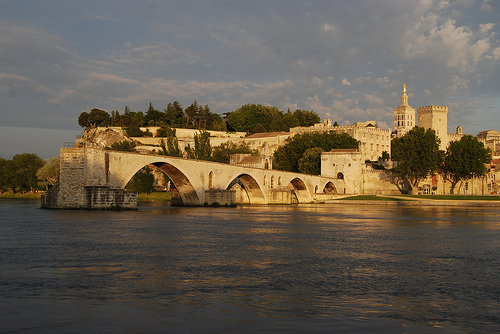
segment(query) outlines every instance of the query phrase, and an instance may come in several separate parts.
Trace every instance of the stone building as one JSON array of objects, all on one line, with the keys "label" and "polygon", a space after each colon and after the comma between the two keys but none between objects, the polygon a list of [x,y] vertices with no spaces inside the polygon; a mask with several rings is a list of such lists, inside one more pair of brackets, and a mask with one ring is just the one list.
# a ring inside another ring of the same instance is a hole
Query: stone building
[{"label": "stone building", "polygon": [[477,136],[478,140],[484,143],[485,147],[487,147],[491,150],[493,158],[496,159],[500,158],[500,132],[495,130],[484,130],[486,131],[481,131]]},{"label": "stone building", "polygon": [[360,152],[362,156],[362,160],[377,161],[384,151],[390,153],[391,129],[383,130],[377,125],[376,121],[357,122],[351,125],[339,126],[332,125],[332,121],[329,119],[325,119],[322,123],[318,123],[310,127],[299,127],[291,128],[290,131],[294,134],[299,134],[313,132],[319,132],[334,131],[338,133],[346,133],[348,134],[360,142]]},{"label": "stone building", "polygon": [[447,121],[448,107],[444,106],[431,105],[429,106],[421,107],[417,108],[418,116],[418,126],[427,129],[431,129],[435,130],[437,136],[440,140],[440,150],[446,150],[449,142],[447,126]]},{"label": "stone building", "polygon": [[396,137],[400,137],[410,130],[416,126],[415,109],[411,107],[408,103],[408,96],[406,92],[406,86],[404,83],[403,88],[403,92],[401,98],[401,105],[394,109],[394,134]]}]

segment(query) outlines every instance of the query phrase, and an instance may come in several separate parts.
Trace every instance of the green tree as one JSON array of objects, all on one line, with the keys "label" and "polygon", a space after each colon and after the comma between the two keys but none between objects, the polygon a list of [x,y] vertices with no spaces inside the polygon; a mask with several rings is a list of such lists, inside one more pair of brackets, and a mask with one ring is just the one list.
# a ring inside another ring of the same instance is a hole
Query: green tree
[{"label": "green tree", "polygon": [[164,120],[164,114],[159,111],[160,110],[155,109],[151,102],[149,104],[148,112],[147,110],[145,117],[144,115],[144,122],[149,125],[152,126],[157,125]]},{"label": "green tree", "polygon": [[145,166],[145,167],[138,171],[134,176],[129,182],[126,187],[128,190],[139,193],[146,193],[148,194],[154,191],[154,183],[155,179],[151,169],[149,166]]},{"label": "green tree", "polygon": [[387,151],[383,151],[381,157],[379,157],[379,160],[384,161],[388,161],[390,159],[390,155]]},{"label": "green tree", "polygon": [[186,129],[190,125],[194,126],[196,119],[197,115],[199,112],[197,101],[194,101],[191,105],[184,110],[184,111],[186,115]]},{"label": "green tree", "polygon": [[293,113],[299,124],[299,126],[306,127],[312,126],[316,123],[318,123],[321,121],[319,116],[315,113],[313,111],[309,111],[298,109]]},{"label": "green tree", "polygon": [[89,114],[88,119],[88,124],[89,126],[94,128],[100,125],[108,125],[110,121],[110,117],[108,113],[106,111],[99,109],[95,108],[94,107]]},{"label": "green tree", "polygon": [[419,182],[423,179],[435,173],[438,169],[443,157],[443,152],[439,150],[439,146],[440,140],[433,129],[425,129],[421,127],[415,127],[401,137],[393,139],[391,143],[391,156],[397,161],[397,165],[392,169],[395,176],[407,181],[410,187],[409,193],[412,193],[414,188],[418,187]]},{"label": "green tree", "polygon": [[137,124],[133,123],[132,123],[127,127],[125,129],[126,134],[130,137],[140,137],[144,136],[144,133]]},{"label": "green tree", "polygon": [[302,173],[313,175],[321,175],[321,152],[323,151],[320,147],[316,147],[312,148],[306,150],[302,156],[298,161],[298,170]]},{"label": "green tree", "polygon": [[8,186],[6,170],[7,170],[7,160],[0,158],[0,194],[1,194],[6,191],[9,187]]},{"label": "green tree", "polygon": [[87,112],[83,112],[79,115],[78,122],[78,123],[80,126],[85,128],[90,127],[89,120],[89,114]]},{"label": "green tree", "polygon": [[444,163],[442,167],[442,171],[445,176],[451,183],[450,193],[453,194],[456,186],[460,181],[464,182],[474,177],[480,177],[486,175],[488,172],[486,165],[491,162],[492,157],[490,149],[485,147],[477,138],[470,135],[465,135],[458,141],[454,141],[450,142],[444,157]]},{"label": "green tree", "polygon": [[193,159],[209,161],[211,160],[212,149],[210,143],[210,136],[209,132],[200,129],[199,134],[194,134],[194,148],[187,147],[186,151],[187,151],[189,158]]},{"label": "green tree", "polygon": [[174,101],[174,102],[168,104],[166,109],[164,109],[164,115],[163,119],[165,124],[171,127],[182,127],[187,122],[185,119],[184,112],[182,108],[182,107],[178,101]]},{"label": "green tree", "polygon": [[298,134],[288,139],[286,144],[277,149],[274,154],[273,165],[275,169],[296,172],[300,172],[298,164],[299,160],[308,149],[319,147],[325,152],[327,152],[333,149],[341,149],[358,148],[358,141],[346,133],[339,134],[334,131],[330,131],[328,132],[317,132],[301,134]]},{"label": "green tree", "polygon": [[212,151],[212,159],[217,162],[224,163],[230,163],[230,156],[233,154],[243,153],[252,154],[257,153],[250,149],[246,143],[239,144],[239,145],[233,142],[227,142],[223,143],[218,146],[214,147]]},{"label": "green tree", "polygon": [[166,146],[162,137],[160,144],[161,149],[158,154],[169,156],[177,157],[181,157],[182,153],[179,147],[178,142],[176,135],[176,130],[165,126],[158,130],[157,134],[159,134],[163,137],[167,137],[167,142]]},{"label": "green tree", "polygon": [[38,170],[36,174],[38,179],[45,185],[45,189],[48,190],[49,187],[54,186],[58,182],[60,173],[60,160],[59,156],[55,156],[57,157],[52,157],[46,160],[45,165]]},{"label": "green tree", "polygon": [[8,166],[11,172],[9,179],[11,187],[15,192],[19,191],[21,192],[34,191],[37,187],[38,180],[37,177],[37,171],[45,164],[44,160],[37,155],[33,153],[24,153],[15,155],[11,161],[10,165]]},{"label": "green tree", "polygon": [[107,147],[107,149],[119,151],[131,152],[135,152],[136,142],[124,140],[120,142],[115,142],[110,146],[112,147]]}]

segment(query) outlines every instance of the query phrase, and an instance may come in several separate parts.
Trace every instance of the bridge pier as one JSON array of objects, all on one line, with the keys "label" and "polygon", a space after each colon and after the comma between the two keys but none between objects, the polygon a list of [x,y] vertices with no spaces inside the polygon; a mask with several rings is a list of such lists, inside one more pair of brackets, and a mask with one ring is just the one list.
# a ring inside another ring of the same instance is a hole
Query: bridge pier
[{"label": "bridge pier", "polygon": [[105,151],[101,150],[85,148],[62,148],[60,156],[60,180],[58,185],[52,188],[43,195],[41,199],[41,208],[64,209],[137,209],[137,194],[121,188],[111,187],[107,184],[107,176],[106,163],[107,159]]}]

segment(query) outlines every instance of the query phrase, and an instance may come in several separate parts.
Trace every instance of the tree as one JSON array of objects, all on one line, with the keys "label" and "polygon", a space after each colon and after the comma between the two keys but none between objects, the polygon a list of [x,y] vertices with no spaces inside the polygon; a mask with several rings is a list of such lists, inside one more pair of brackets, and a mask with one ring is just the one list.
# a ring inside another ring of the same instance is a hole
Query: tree
[{"label": "tree", "polygon": [[298,109],[293,113],[299,124],[299,126],[306,127],[312,126],[316,123],[320,123],[320,118],[317,114],[312,111],[309,111]]},{"label": "tree", "polygon": [[199,112],[197,101],[194,101],[191,105],[184,110],[184,111],[186,115],[186,129],[190,124],[194,125],[197,115]]},{"label": "tree", "polygon": [[155,109],[151,102],[150,102],[148,110],[144,118],[144,122],[149,125],[152,126],[157,125],[161,122],[163,121],[164,115],[164,114],[160,112],[161,111]]},{"label": "tree", "polygon": [[298,168],[301,173],[309,174],[314,175],[321,175],[321,152],[323,151],[320,147],[311,148],[306,150],[302,156],[298,161]]},{"label": "tree", "polygon": [[24,153],[15,155],[11,161],[8,167],[10,171],[9,179],[11,187],[15,192],[18,191],[24,192],[29,191],[34,191],[37,187],[37,171],[45,164],[44,160],[37,155],[33,153]]},{"label": "tree", "polygon": [[124,140],[120,142],[114,142],[111,146],[106,148],[107,149],[119,151],[130,152],[135,152],[136,142]]},{"label": "tree", "polygon": [[86,112],[82,112],[79,117],[78,120],[78,124],[82,127],[86,128],[90,126],[89,123],[89,114]]},{"label": "tree", "polygon": [[89,114],[88,121],[89,126],[94,128],[102,124],[108,124],[110,120],[110,118],[109,114],[105,111],[100,109],[95,108],[94,107]]},{"label": "tree", "polygon": [[0,194],[1,194],[8,189],[7,177],[6,173],[7,167],[7,160],[0,158]]},{"label": "tree", "polygon": [[188,157],[192,159],[195,159],[209,161],[211,160],[211,156],[212,150],[210,143],[210,136],[209,132],[200,130],[199,134],[194,134],[194,149],[187,147]]},{"label": "tree", "polygon": [[443,157],[443,152],[439,150],[439,146],[440,140],[433,129],[425,129],[421,127],[416,127],[406,133],[401,137],[393,139],[391,143],[391,156],[397,161],[397,165],[392,169],[395,176],[407,181],[410,187],[409,192],[411,194],[414,188],[418,186],[419,182],[423,179],[435,173],[438,169]]},{"label": "tree", "polygon": [[223,143],[218,146],[214,147],[212,151],[212,160],[217,162],[224,163],[230,163],[230,156],[233,154],[244,153],[251,154],[255,153],[248,146],[245,142],[239,145],[233,142],[227,142]]},{"label": "tree", "polygon": [[38,170],[36,174],[37,178],[45,185],[45,189],[48,190],[49,186],[54,186],[58,182],[60,173],[60,160],[59,156],[55,156],[57,157],[52,157],[46,160],[45,165]]},{"label": "tree", "polygon": [[319,147],[324,151],[327,152],[333,149],[343,149],[358,148],[358,141],[346,133],[339,134],[334,131],[327,132],[317,132],[301,134],[298,134],[288,139],[286,144],[277,149],[274,154],[273,165],[275,169],[296,172],[300,172],[298,163],[300,158],[302,157],[306,150]]},{"label": "tree", "polygon": [[125,188],[131,191],[141,193],[146,193],[148,194],[154,191],[154,183],[155,179],[151,169],[149,166],[145,166],[145,167],[138,171],[134,176],[129,182]]},{"label": "tree", "polygon": [[160,144],[161,149],[158,154],[169,156],[177,157],[181,157],[182,154],[178,145],[178,141],[176,135],[176,130],[168,127],[164,126],[157,131],[157,136],[165,137],[167,138],[167,142],[166,146],[162,137]]},{"label": "tree", "polygon": [[284,113],[275,107],[269,106],[265,106],[258,104],[247,104],[228,114],[226,119],[228,131],[239,131],[251,133],[262,132],[268,132],[289,131],[290,127],[301,126],[308,126],[318,122],[320,117],[313,112],[298,109],[293,113],[290,112]]},{"label": "tree", "polygon": [[453,194],[455,187],[459,181],[466,181],[474,177],[480,177],[485,175],[488,171],[486,164],[490,163],[492,157],[490,149],[485,147],[477,138],[470,135],[465,135],[458,141],[454,141],[450,142],[445,155],[442,171],[445,176],[451,183],[450,193]]}]

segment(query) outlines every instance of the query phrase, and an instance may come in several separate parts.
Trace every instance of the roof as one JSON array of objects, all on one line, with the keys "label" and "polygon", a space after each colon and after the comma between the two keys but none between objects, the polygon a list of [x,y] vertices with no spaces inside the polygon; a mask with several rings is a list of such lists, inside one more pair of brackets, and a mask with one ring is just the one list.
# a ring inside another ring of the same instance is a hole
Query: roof
[{"label": "roof", "polygon": [[265,138],[281,136],[285,135],[289,135],[292,133],[290,132],[267,132],[263,133],[256,133],[249,136],[245,137],[245,139],[252,139]]},{"label": "roof", "polygon": [[329,152],[340,153],[347,153],[358,152],[358,149],[354,149],[356,148],[352,149],[333,149]]},{"label": "roof", "polygon": [[236,164],[252,164],[259,163],[261,159],[261,157],[259,156],[246,156],[240,161]]}]

